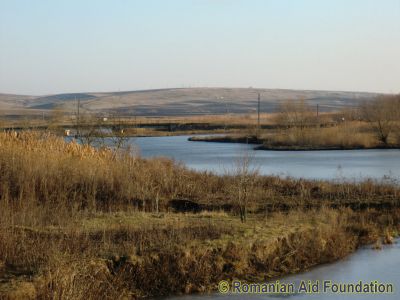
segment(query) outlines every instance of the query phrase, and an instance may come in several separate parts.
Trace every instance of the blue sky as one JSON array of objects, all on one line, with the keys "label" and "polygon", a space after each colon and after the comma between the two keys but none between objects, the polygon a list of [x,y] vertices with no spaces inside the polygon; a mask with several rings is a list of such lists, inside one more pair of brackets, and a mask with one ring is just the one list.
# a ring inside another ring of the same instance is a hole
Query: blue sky
[{"label": "blue sky", "polygon": [[110,91],[174,87],[207,86],[249,87],[396,92],[400,92],[400,0],[141,0],[0,0],[0,92],[7,93],[41,94],[88,91]]}]

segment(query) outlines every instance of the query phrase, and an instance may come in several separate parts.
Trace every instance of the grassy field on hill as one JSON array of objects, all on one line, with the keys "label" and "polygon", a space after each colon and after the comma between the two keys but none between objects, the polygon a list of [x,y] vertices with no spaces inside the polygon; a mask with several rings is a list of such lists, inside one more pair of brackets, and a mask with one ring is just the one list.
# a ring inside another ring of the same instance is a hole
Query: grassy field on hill
[{"label": "grassy field on hill", "polygon": [[166,116],[184,116],[234,114],[250,114],[256,112],[258,92],[262,100],[261,110],[265,113],[272,113],[276,111],[281,103],[287,100],[299,101],[304,100],[310,105],[316,108],[317,103],[320,107],[321,112],[328,112],[337,111],[344,108],[354,107],[374,98],[378,95],[373,93],[353,92],[327,91],[297,90],[250,88],[205,88],[179,88],[133,91],[98,93],[90,93],[86,92],[63,94],[35,96],[0,94],[0,109],[3,115],[16,119],[26,116],[41,118],[50,116],[53,109],[61,109],[68,115],[76,113],[78,100],[83,112],[102,115],[111,115],[116,114],[126,116],[151,116],[155,117]]}]

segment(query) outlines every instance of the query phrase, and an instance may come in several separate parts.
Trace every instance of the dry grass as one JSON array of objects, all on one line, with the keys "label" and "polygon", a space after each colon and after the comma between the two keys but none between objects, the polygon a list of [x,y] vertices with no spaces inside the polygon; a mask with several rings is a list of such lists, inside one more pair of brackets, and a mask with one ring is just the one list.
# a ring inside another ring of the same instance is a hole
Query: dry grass
[{"label": "dry grass", "polygon": [[349,209],[337,210],[323,208],[315,211],[292,211],[288,213],[273,213],[265,217],[254,215],[245,223],[241,223],[238,218],[223,214],[169,214],[155,215],[135,212],[103,213],[78,213],[67,220],[65,216],[59,215],[66,221],[64,226],[52,226],[36,223],[35,227],[23,225],[31,218],[43,220],[47,212],[37,211],[21,218],[18,211],[10,211],[16,221],[12,226],[2,217],[0,236],[0,259],[5,265],[5,273],[18,271],[18,276],[0,286],[0,293],[17,293],[21,299],[29,297],[43,299],[116,299],[207,291],[215,288],[216,283],[222,279],[263,280],[284,274],[301,271],[317,264],[334,261],[352,252],[361,244],[373,242],[397,229],[393,224],[398,224],[399,212],[384,213],[373,211],[356,213]]},{"label": "dry grass", "polygon": [[[371,181],[343,184],[267,177],[254,175],[248,197],[249,216],[246,223],[240,222],[235,205],[235,194],[231,190],[236,176],[217,176],[207,173],[196,173],[165,159],[145,160],[129,154],[65,143],[62,139],[43,133],[26,132],[18,134],[0,134],[0,283],[0,297],[52,299],[113,299],[195,292],[213,289],[220,279],[240,278],[246,280],[264,279],[305,269],[316,264],[336,260],[353,251],[361,244],[375,241],[381,236],[386,240],[397,231],[400,217],[398,206],[399,188],[393,185],[377,184]],[[180,214],[168,212],[168,202],[173,199],[189,199],[211,210],[197,214]],[[226,204],[233,210],[216,211]],[[351,206],[359,212],[343,206]]]},{"label": "dry grass", "polygon": [[[270,148],[276,148],[325,149],[336,148],[343,149],[389,147],[399,147],[398,138],[396,134],[400,127],[400,112],[399,108],[400,100],[400,95],[387,95],[376,98],[372,101],[365,103],[354,109],[349,110],[345,110],[335,116],[334,113],[330,116],[334,122],[327,122],[327,114],[323,118],[315,116],[311,109],[311,107],[304,102],[287,102],[281,109],[281,113],[277,116],[276,121],[287,126],[287,130],[280,132],[280,134],[271,136],[264,138],[265,147]],[[326,128],[325,124],[335,124],[334,128]]]},{"label": "dry grass", "polygon": [[355,149],[379,147],[380,143],[376,139],[373,133],[367,126],[367,124],[360,122],[343,122],[334,127],[308,128],[303,129],[291,128],[279,132],[273,135],[268,135],[263,138],[263,141],[266,148],[281,148],[306,149],[328,149],[332,148],[343,149]]},{"label": "dry grass", "polygon": [[[50,223],[53,211],[57,222],[57,211],[63,210],[72,214],[77,210],[119,210],[123,208],[134,208],[144,211],[167,211],[169,200],[178,199],[188,199],[215,209],[224,204],[235,205],[235,195],[230,192],[236,180],[235,176],[218,176],[205,172],[200,173],[191,171],[167,159],[144,160],[127,152],[120,153],[105,149],[97,150],[88,146],[82,146],[75,143],[67,143],[62,139],[49,134],[26,132],[16,136],[9,134],[0,133],[0,177],[1,203],[7,203],[12,206],[33,209],[42,203],[50,208],[48,218]],[[398,185],[378,184],[372,181],[342,184],[296,179],[286,179],[254,175],[252,179],[252,186],[249,192],[249,202],[254,210],[262,209],[283,203],[288,206],[311,205],[323,202],[338,205],[344,200],[350,203],[390,202],[397,206],[399,191]]]},{"label": "dry grass", "polygon": [[[255,126],[257,123],[257,114],[255,113],[242,114],[238,113],[232,114],[205,115],[185,116],[158,116],[153,117],[149,116],[125,117],[119,117],[117,121],[125,126],[130,127],[134,130],[136,126],[147,125],[174,124],[180,125],[197,124],[228,126],[236,125],[249,126]],[[0,128],[9,127],[34,127],[32,128],[43,127],[51,128],[60,127],[70,127],[76,125],[76,120],[71,120],[70,116],[62,116],[53,113],[48,116],[48,120],[42,120],[42,114],[40,114],[40,118],[26,118],[22,120],[0,120]],[[276,113],[261,113],[261,125],[272,125],[276,122],[274,120]],[[114,125],[115,120],[111,117],[105,122],[103,122],[101,117],[95,118],[96,122],[100,122],[102,126]],[[151,130],[162,134],[162,131],[155,130]]]},{"label": "dry grass", "polygon": [[259,149],[286,150],[313,150],[391,148],[400,148],[399,138],[400,120],[400,112],[399,108],[400,100],[400,95],[386,95],[373,100],[358,107],[335,113],[316,114],[313,108],[304,101],[297,102],[291,101],[282,102],[279,113],[269,116],[274,125],[269,127],[271,129],[261,129],[256,132],[253,125],[253,131],[242,129],[237,136],[197,138],[193,140],[199,140],[229,142],[247,142],[246,136],[251,136],[253,142],[264,145]]},{"label": "dry grass", "polygon": [[396,130],[388,139],[388,143],[385,144],[380,141],[375,132],[370,125],[362,121],[349,121],[347,122],[342,122],[321,126],[313,125],[301,127],[292,126],[270,129],[263,129],[259,131],[258,138],[255,134],[255,129],[243,130],[238,130],[235,132],[231,132],[225,136],[216,136],[194,137],[190,140],[197,141],[222,142],[231,142],[246,143],[263,144],[259,149],[280,150],[319,150],[342,149],[361,149],[384,148],[399,148],[399,136]]}]

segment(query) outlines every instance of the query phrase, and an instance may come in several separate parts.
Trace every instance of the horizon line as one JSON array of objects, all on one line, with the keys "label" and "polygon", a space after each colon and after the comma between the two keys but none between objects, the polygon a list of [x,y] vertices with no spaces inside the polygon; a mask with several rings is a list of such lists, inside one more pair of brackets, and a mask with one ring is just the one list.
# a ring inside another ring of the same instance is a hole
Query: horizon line
[{"label": "horizon line", "polygon": [[384,92],[372,91],[350,90],[317,89],[295,88],[274,88],[248,87],[241,87],[219,86],[189,86],[187,87],[168,87],[158,88],[138,89],[134,89],[107,91],[91,91],[69,92],[44,93],[42,94],[15,93],[4,92],[0,92],[0,95],[8,95],[38,97],[52,96],[56,95],[75,94],[117,94],[122,93],[145,92],[158,91],[173,90],[196,89],[237,89],[260,90],[272,90],[295,91],[301,91],[308,92],[306,91],[325,92],[334,92],[353,93],[380,94],[387,94],[392,95],[399,94],[400,92]]}]

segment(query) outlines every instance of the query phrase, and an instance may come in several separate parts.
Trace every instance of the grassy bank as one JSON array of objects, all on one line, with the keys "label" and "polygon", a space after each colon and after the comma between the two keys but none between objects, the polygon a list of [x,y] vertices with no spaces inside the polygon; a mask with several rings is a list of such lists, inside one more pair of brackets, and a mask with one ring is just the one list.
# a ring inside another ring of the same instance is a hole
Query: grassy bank
[{"label": "grassy bank", "polygon": [[[400,215],[398,186],[367,181],[356,183],[336,183],[278,178],[258,175],[244,170],[223,176],[191,171],[167,159],[145,160],[130,153],[82,146],[45,133],[26,132],[19,135],[0,133],[0,297],[43,299],[114,299],[209,291],[214,289],[219,280],[236,278],[251,281],[266,279],[303,270],[318,264],[334,261],[354,251],[358,246],[368,243],[390,242],[392,236],[397,234]],[[248,212],[245,223],[240,220],[243,210]],[[190,210],[202,212],[194,214]]]},{"label": "grassy bank", "polygon": [[[104,128],[116,130],[124,129],[124,137],[159,136],[202,134],[206,134],[246,132],[253,129],[257,122],[257,114],[241,114],[185,116],[133,117],[110,117],[105,120],[101,117],[91,114],[82,114],[79,123],[69,117],[58,114],[53,115],[45,119],[2,120],[0,119],[0,129],[7,130],[17,129],[20,130],[36,130],[51,131],[59,135],[64,135],[65,130],[70,130],[72,134],[75,134],[78,128],[83,132],[89,132],[93,135],[106,136],[113,133],[104,132]],[[262,126],[268,127],[275,126],[272,122],[274,114],[262,114],[263,121],[261,122]]]},{"label": "grassy bank", "polygon": [[348,209],[323,209],[304,211],[293,211],[286,213],[272,213],[266,216],[253,216],[244,224],[237,218],[221,213],[181,214],[156,214],[132,212],[98,213],[80,213],[70,217],[61,216],[57,224],[46,224],[47,213],[39,210],[28,212],[2,211],[0,258],[2,262],[0,294],[16,299],[116,299],[212,291],[220,280],[240,279],[250,281],[264,281],[277,276],[302,271],[318,264],[332,262],[352,253],[361,245],[378,241],[389,242],[392,235],[397,234],[400,214],[399,210],[388,212],[367,211],[358,213]]},{"label": "grassy bank", "polygon": [[197,136],[189,139],[191,141],[219,142],[234,143],[245,143],[258,145],[255,149],[264,150],[342,150],[367,149],[399,149],[400,145],[396,136],[392,136],[385,144],[378,140],[372,129],[364,122],[348,122],[329,127],[311,127],[299,129],[300,128],[286,128],[265,130],[261,130],[258,136],[239,133],[235,133],[222,136]]},{"label": "grassy bank", "polygon": [[253,130],[253,133],[241,133],[241,135],[229,135],[225,137],[209,137],[192,139],[193,141],[240,142],[260,144],[258,149],[273,150],[328,150],[353,149],[400,148],[400,109],[400,95],[385,95],[377,98],[367,103],[361,104],[357,107],[330,114],[315,114],[311,106],[304,101],[297,102],[287,101],[282,103],[279,113],[275,115],[274,119],[276,127],[271,130],[265,130],[259,125],[257,130]]},{"label": "grassy bank", "polygon": [[263,149],[286,150],[305,150],[356,149],[399,148],[398,141],[393,137],[386,143],[382,143],[376,136],[374,132],[367,123],[363,122],[354,121],[340,123],[333,127],[307,128],[300,129],[298,128],[291,128],[279,131],[271,135],[266,135],[261,138]]},{"label": "grassy bank", "polygon": [[214,209],[226,204],[230,205],[234,212],[237,205],[237,189],[245,179],[250,182],[246,187],[246,203],[249,209],[254,211],[283,206],[290,208],[335,204],[374,205],[379,202],[394,206],[398,204],[399,187],[388,184],[377,184],[371,180],[354,183],[338,183],[279,178],[271,176],[260,176],[244,170],[222,176],[217,176],[207,172],[194,172],[170,160],[163,158],[148,160],[130,154],[135,149],[129,149],[125,152],[117,152],[107,149],[95,149],[89,146],[82,146],[76,143],[67,143],[51,134],[28,132],[16,136],[9,134],[0,134],[0,175],[1,199],[5,202],[26,204],[30,203],[47,205],[62,209],[72,209],[117,210],[128,207],[135,207],[142,211],[152,212],[168,210],[170,201],[175,199],[180,200],[186,199]]},{"label": "grassy bank", "polygon": [[211,136],[213,135],[205,136],[194,136],[189,138],[188,140],[191,141],[212,142],[229,143],[234,143],[255,144],[261,144],[262,142],[260,139],[255,136],[251,135],[245,135],[238,133],[240,134],[227,135]]}]

